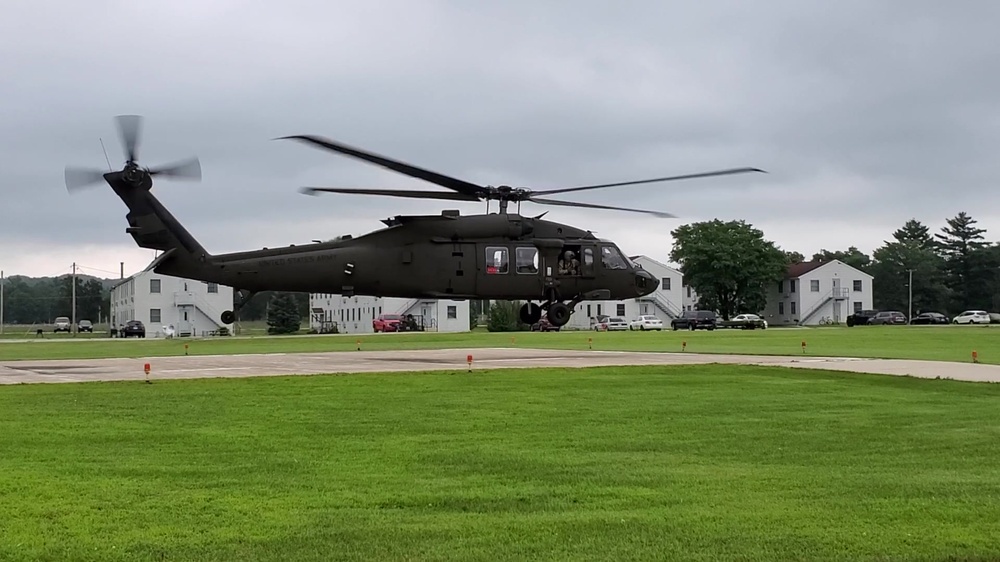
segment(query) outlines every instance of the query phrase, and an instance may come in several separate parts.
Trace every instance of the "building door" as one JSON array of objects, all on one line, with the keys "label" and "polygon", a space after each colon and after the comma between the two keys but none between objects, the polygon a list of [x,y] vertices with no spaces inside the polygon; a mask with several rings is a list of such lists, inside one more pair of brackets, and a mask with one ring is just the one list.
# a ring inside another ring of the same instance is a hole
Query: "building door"
[{"label": "building door", "polygon": [[841,297],[840,277],[834,277],[832,281],[832,307],[833,311],[832,316],[832,321],[835,323],[841,323],[841,306],[842,302]]}]

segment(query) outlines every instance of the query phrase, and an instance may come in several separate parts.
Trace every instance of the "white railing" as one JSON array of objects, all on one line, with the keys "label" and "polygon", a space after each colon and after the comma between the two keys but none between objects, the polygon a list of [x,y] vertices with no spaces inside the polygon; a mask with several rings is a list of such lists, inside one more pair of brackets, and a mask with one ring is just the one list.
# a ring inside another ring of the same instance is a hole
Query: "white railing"
[{"label": "white railing", "polygon": [[415,305],[420,302],[421,299],[410,299],[399,309],[394,313],[399,315],[403,315],[410,309]]},{"label": "white railing", "polygon": [[657,292],[654,292],[641,298],[644,300],[651,300],[655,306],[667,314],[670,318],[679,318],[682,314],[682,310],[671,302],[671,301]]},{"label": "white railing", "polygon": [[834,299],[834,289],[831,292],[820,298],[819,302],[815,305],[805,314],[800,317],[798,324],[804,324],[828,303]]}]

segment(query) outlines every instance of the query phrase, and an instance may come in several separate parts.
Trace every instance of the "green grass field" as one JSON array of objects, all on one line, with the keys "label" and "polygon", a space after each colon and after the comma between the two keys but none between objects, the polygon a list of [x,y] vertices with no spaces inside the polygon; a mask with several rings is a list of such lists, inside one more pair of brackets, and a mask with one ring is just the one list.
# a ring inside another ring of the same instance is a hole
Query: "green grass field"
[{"label": "green grass field", "polygon": [[12,386],[0,390],[0,560],[297,560],[907,560],[997,560],[1000,556],[1000,386],[745,366],[683,366],[354,375]]},{"label": "green grass field", "polygon": [[495,333],[479,330],[468,333],[414,333],[392,334],[234,337],[161,340],[115,339],[67,338],[24,341],[7,341],[0,343],[0,360],[121,357],[152,357],[190,354],[194,355],[339,351],[355,350],[360,339],[362,350],[421,349],[483,347],[529,347],[550,348],[640,351],[681,351],[682,347],[691,352],[781,355],[802,354],[801,342],[806,341],[806,353],[812,355],[969,361],[974,349],[982,363],[1000,364],[1000,325],[980,326],[880,326],[849,328],[770,329],[762,331],[723,330],[713,331],[616,332],[602,333],[584,331]]}]

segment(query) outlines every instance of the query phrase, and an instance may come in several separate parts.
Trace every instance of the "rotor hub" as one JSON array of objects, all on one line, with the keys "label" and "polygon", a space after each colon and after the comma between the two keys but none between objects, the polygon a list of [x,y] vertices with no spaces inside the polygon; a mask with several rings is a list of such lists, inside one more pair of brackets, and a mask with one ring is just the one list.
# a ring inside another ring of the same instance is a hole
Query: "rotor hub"
[{"label": "rotor hub", "polygon": [[123,170],[123,179],[129,183],[138,184],[143,179],[144,171],[137,166],[134,162],[130,162]]}]

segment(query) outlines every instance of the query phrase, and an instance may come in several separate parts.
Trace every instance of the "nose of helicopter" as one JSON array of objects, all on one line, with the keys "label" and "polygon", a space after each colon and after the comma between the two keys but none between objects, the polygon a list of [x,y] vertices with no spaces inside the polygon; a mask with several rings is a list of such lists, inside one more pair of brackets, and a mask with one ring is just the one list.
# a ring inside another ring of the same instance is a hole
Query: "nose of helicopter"
[{"label": "nose of helicopter", "polygon": [[651,293],[656,290],[659,285],[659,280],[646,270],[638,269],[635,273],[635,285],[638,296],[643,296]]}]

